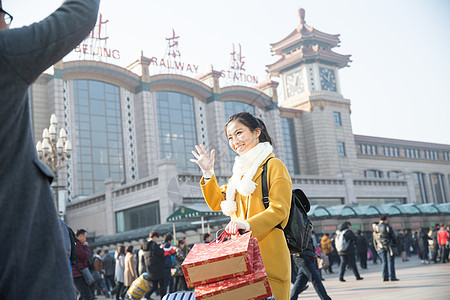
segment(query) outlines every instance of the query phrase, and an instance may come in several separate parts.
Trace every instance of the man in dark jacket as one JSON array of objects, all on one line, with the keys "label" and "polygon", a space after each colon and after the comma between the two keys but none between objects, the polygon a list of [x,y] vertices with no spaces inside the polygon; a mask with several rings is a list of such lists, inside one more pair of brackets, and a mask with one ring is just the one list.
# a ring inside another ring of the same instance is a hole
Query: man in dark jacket
[{"label": "man in dark jacket", "polygon": [[[0,140],[2,144],[0,148],[0,205],[1,209],[0,226],[0,238],[3,242],[0,257],[0,294],[2,299],[75,299],[76,295],[71,276],[69,262],[65,254],[62,231],[59,225],[51,188],[53,173],[46,165],[39,160],[32,135],[31,115],[30,86],[44,71],[59,61],[82,41],[95,25],[100,0],[75,0],[65,1],[59,9],[43,20],[24,27],[8,29],[14,13],[4,6],[0,0]],[[27,2],[27,11],[33,14],[43,4],[37,1]]]},{"label": "man in dark jacket", "polygon": [[298,268],[298,272],[295,281],[294,285],[291,291],[291,295],[290,300],[296,300],[299,294],[308,288],[307,283],[309,281],[311,281],[320,299],[325,300],[331,299],[328,295],[322,283],[322,281],[314,262],[316,261],[317,255],[313,245],[312,239],[310,239],[308,246],[304,251],[299,254],[293,254],[294,262]]},{"label": "man in dark jacket", "polygon": [[104,269],[105,273],[104,278],[109,290],[112,290],[115,286],[114,278],[115,266],[115,259],[109,254],[109,250],[106,249],[104,252],[104,255],[102,259]]},{"label": "man in dark jacket", "polygon": [[164,281],[164,253],[163,244],[159,245],[157,244],[159,237],[159,233],[156,231],[154,231],[149,234],[150,240],[143,246],[144,255],[144,259],[146,267],[147,272],[149,277],[152,282],[152,287],[145,296],[145,298],[150,299],[151,294],[156,291],[159,285],[161,296],[162,299],[165,294],[163,291]]},{"label": "man in dark jacket", "polygon": [[356,246],[356,250],[360,261],[360,265],[362,269],[367,269],[367,261],[368,243],[366,238],[360,229],[357,233]]},{"label": "man in dark jacket", "polygon": [[430,236],[433,242],[433,246],[432,261],[435,263],[437,263],[438,252],[439,250],[438,237],[439,225],[437,222],[433,228],[432,228]]},{"label": "man in dark jacket", "polygon": [[395,262],[394,247],[396,247],[396,238],[394,232],[392,228],[387,222],[387,218],[385,215],[381,215],[379,224],[375,228],[375,232],[376,238],[374,239],[377,245],[377,252],[380,257],[382,264],[382,273],[383,281],[389,281],[389,277],[391,281],[399,281],[395,274]]},{"label": "man in dark jacket", "polygon": [[90,289],[82,275],[81,270],[82,270],[88,267],[88,259],[90,254],[90,250],[86,241],[87,237],[87,231],[83,229],[79,229],[76,233],[76,243],[78,262],[72,270],[73,277],[76,288],[80,294],[80,300],[87,300],[94,299]]},{"label": "man in dark jacket", "polygon": [[345,242],[346,242],[347,246],[345,249],[339,249],[339,245],[336,245],[341,261],[339,275],[339,279],[341,282],[345,282],[344,276],[347,265],[351,268],[357,280],[361,280],[364,278],[360,276],[355,261],[355,247],[356,237],[351,229],[351,223],[347,221],[339,226],[337,234],[337,240],[339,235],[342,235]]}]

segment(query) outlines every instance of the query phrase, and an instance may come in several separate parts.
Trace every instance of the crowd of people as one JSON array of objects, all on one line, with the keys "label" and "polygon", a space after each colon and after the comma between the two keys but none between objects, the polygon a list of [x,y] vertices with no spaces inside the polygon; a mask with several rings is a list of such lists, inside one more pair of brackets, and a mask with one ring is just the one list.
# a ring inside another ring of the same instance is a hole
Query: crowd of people
[{"label": "crowd of people", "polygon": [[[297,299],[299,294],[308,288],[308,280],[312,283],[320,299],[331,299],[323,284],[322,270],[327,273],[333,273],[333,264],[339,267],[339,281],[346,282],[344,275],[347,270],[352,270],[356,280],[363,280],[359,273],[356,260],[362,269],[367,269],[367,261],[371,260],[375,265],[379,259],[382,264],[382,281],[399,281],[395,273],[395,256],[399,257],[406,262],[415,252],[424,263],[429,261],[445,263],[449,261],[450,236],[449,227],[437,224],[428,231],[424,228],[412,233],[398,229],[397,235],[389,224],[386,216],[382,215],[378,222],[373,222],[371,236],[365,235],[360,229],[353,233],[350,222],[346,221],[338,226],[338,230],[331,235],[327,233],[319,237],[313,232],[306,250],[301,253],[291,255],[292,271],[291,281],[293,285],[289,299]],[[81,300],[94,299],[96,295],[103,295],[107,298],[127,299],[126,294],[135,279],[146,272],[151,283],[151,288],[142,299],[150,299],[154,293],[162,298],[168,293],[191,290],[187,286],[181,266],[189,251],[185,238],[177,240],[174,247],[172,234],[165,234],[161,241],[158,231],[150,232],[148,239],[142,241],[138,251],[131,245],[126,247],[119,245],[114,253],[104,250],[98,250],[93,254],[87,243],[88,232],[82,228],[75,233],[76,241],[77,263],[72,266],[73,281]],[[83,274],[83,269],[88,269],[94,279],[89,285]],[[203,234],[203,243],[211,243],[211,234]],[[431,240],[434,247],[430,247]]]},{"label": "crowd of people", "polygon": [[[176,246],[172,246],[173,238],[171,234],[165,234],[161,242],[158,231],[152,231],[147,239],[142,241],[139,250],[135,250],[132,245],[126,247],[119,245],[114,253],[110,253],[109,250],[98,250],[93,254],[87,243],[88,232],[82,228],[76,231],[76,241],[77,261],[71,270],[75,286],[81,300],[94,299],[101,294],[107,298],[128,299],[126,295],[128,290],[134,281],[145,272],[150,280],[151,288],[145,295],[143,299],[150,299],[151,295],[156,294],[162,298],[168,293],[192,290],[187,285],[181,266],[188,253],[189,249],[185,238],[177,240]],[[94,280],[88,283],[82,270],[88,269]],[[210,243],[210,235],[206,233],[203,237],[203,243]]]},{"label": "crowd of people", "polygon": [[400,281],[395,272],[395,256],[401,258],[402,262],[407,262],[412,254],[417,254],[423,263],[427,264],[431,261],[445,263],[449,261],[450,235],[450,227],[437,224],[430,229],[423,228],[413,232],[409,230],[398,230],[397,235],[389,224],[386,215],[381,215],[378,222],[372,222],[372,231],[365,233],[358,229],[356,234],[352,231],[350,222],[346,221],[338,226],[338,230],[331,235],[327,233],[317,238],[313,232],[308,248],[300,254],[292,254],[292,281],[294,285],[291,291],[291,299],[297,299],[298,295],[308,288],[307,282],[311,281],[320,299],[330,299],[322,283],[324,279],[321,272],[333,273],[333,265],[337,265],[339,269],[338,280],[346,283],[344,276],[346,270],[352,270],[356,280],[363,280],[359,273],[356,263],[358,261],[361,269],[368,269],[367,261],[371,261],[376,264],[380,261],[382,265],[381,273],[382,281]]}]

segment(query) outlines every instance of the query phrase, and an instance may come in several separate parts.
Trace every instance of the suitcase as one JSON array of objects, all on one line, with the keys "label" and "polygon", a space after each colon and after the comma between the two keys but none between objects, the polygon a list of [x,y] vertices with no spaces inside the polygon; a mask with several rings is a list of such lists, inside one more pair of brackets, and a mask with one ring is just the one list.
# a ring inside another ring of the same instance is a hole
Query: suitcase
[{"label": "suitcase", "polygon": [[151,286],[150,280],[147,273],[143,272],[137,279],[133,281],[130,287],[127,292],[128,297],[132,300],[138,300],[142,298],[150,289],[152,285]]}]

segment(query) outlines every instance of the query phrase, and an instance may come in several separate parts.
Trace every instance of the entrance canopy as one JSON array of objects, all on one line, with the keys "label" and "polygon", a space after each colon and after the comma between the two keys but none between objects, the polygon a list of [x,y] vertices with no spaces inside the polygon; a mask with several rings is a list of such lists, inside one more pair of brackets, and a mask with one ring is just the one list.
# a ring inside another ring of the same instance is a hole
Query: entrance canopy
[{"label": "entrance canopy", "polygon": [[193,204],[195,205],[183,206],[180,207],[165,220],[168,222],[192,221],[201,220],[203,216],[203,218],[208,220],[209,219],[213,219],[220,218],[224,217],[222,211],[214,212],[205,204]]}]

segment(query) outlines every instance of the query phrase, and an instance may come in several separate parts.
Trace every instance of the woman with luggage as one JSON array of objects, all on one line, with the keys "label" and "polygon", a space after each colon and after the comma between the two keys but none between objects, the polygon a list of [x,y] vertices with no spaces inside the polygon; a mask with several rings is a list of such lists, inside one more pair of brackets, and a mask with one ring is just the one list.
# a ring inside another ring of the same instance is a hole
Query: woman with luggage
[{"label": "woman with luggage", "polygon": [[[231,220],[226,227],[226,232],[235,235],[239,230],[252,231],[253,237],[257,238],[273,295],[278,300],[289,299],[291,267],[289,250],[282,229],[276,227],[279,223],[283,229],[288,221],[292,192],[291,179],[286,167],[281,160],[274,158],[272,140],[263,121],[246,112],[241,112],[230,117],[225,126],[225,134],[232,150],[238,154],[234,161],[233,174],[226,185],[220,187],[214,174],[214,162],[215,152],[214,148],[209,154],[203,145],[196,146],[196,151],[192,151],[195,158],[190,160],[198,165],[204,174],[200,183],[206,202],[212,211],[222,210],[224,214],[230,216]],[[267,161],[267,185],[269,189],[269,205],[266,210],[262,200],[261,177],[263,166]]]}]

